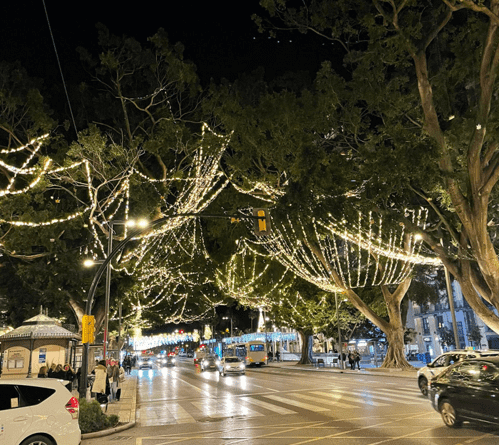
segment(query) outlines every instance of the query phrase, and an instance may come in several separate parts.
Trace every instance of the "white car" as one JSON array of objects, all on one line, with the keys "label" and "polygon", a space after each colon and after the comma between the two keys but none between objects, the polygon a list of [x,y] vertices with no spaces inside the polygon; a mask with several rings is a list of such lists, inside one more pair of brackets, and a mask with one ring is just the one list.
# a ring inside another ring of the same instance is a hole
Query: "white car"
[{"label": "white car", "polygon": [[236,373],[244,375],[246,370],[245,364],[243,360],[236,356],[231,356],[227,357],[223,357],[220,361],[219,368],[219,372],[221,376],[225,376],[229,373]]},{"label": "white car", "polygon": [[488,356],[499,356],[499,350],[489,350],[485,351],[475,350],[451,350],[439,356],[432,362],[425,367],[419,369],[417,375],[418,385],[423,395],[428,396],[428,383],[447,369],[450,365],[469,358],[474,358]]},{"label": "white car", "polygon": [[59,380],[44,378],[30,379],[0,380],[0,444],[5,445],[78,445],[81,441],[81,433],[78,422],[79,408],[79,402],[67,389],[64,384],[70,383]]}]

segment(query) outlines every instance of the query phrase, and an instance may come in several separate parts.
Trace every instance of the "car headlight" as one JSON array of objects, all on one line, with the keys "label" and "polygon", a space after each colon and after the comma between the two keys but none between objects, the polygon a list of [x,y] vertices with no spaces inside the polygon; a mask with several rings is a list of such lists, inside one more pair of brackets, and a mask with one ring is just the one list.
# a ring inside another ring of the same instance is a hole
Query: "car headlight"
[{"label": "car headlight", "polygon": [[166,359],[162,359],[162,361],[161,359],[162,363],[166,363]]},{"label": "car headlight", "polygon": [[221,364],[221,362],[220,361],[216,361],[215,363],[217,366]]},{"label": "car headlight", "polygon": [[138,361],[138,365],[140,366],[144,363],[142,361]]},{"label": "car headlight", "polygon": [[208,361],[204,360],[203,363],[203,365],[208,365]]},{"label": "car headlight", "polygon": [[238,366],[242,369],[246,368],[245,367],[244,363],[242,363]]},{"label": "car headlight", "polygon": [[175,359],[172,359],[171,362],[174,363],[175,363]]}]

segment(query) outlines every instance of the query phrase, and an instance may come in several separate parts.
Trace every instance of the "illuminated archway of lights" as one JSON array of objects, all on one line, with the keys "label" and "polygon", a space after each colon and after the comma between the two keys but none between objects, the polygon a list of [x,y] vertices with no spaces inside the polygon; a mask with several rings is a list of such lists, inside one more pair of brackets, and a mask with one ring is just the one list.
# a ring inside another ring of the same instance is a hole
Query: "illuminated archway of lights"
[{"label": "illuminated archway of lights", "polygon": [[[105,239],[108,229],[106,222],[116,220],[127,221],[135,214],[130,206],[135,191],[146,185],[154,190],[161,205],[162,213],[156,217],[180,214],[198,214],[205,210],[229,182],[220,169],[220,161],[231,136],[217,135],[205,123],[202,127],[201,138],[188,163],[173,167],[165,177],[160,179],[147,176],[136,167],[137,163],[129,165],[128,169],[111,178],[103,178],[100,172],[96,172],[91,162],[85,159],[55,168],[53,160],[40,156],[41,145],[48,140],[48,134],[34,139],[24,146],[0,152],[7,157],[14,154],[16,164],[21,156],[26,153],[22,166],[18,167],[4,160],[0,160],[2,167],[11,173],[11,179],[5,188],[0,191],[0,197],[4,199],[11,195],[30,193],[43,180],[42,187],[52,193],[53,204],[64,202],[66,210],[74,203],[75,210],[46,220],[14,220],[1,219],[0,223],[19,227],[34,228],[62,223],[77,218],[82,218],[93,235],[93,245],[82,249],[81,255],[101,259],[106,257]],[[132,304],[136,313],[148,310],[152,311],[167,303],[171,312],[168,322],[190,321],[202,318],[203,314],[189,313],[188,296],[188,287],[200,284],[195,272],[187,273],[182,271],[182,265],[173,260],[181,251],[185,265],[197,255],[207,257],[199,226],[193,217],[175,217],[157,229],[146,231],[131,244],[132,248],[123,255],[118,266],[111,265],[116,269],[137,277],[137,296],[133,298]],[[218,304],[218,299],[211,294],[200,291],[199,295],[213,306]],[[126,238],[128,229],[125,224],[118,240]],[[186,159],[185,154],[177,157],[183,161]]]},{"label": "illuminated archway of lights", "polygon": [[[255,255],[261,254],[256,246],[264,247],[271,256],[296,275],[314,284],[327,292],[333,292],[362,287],[401,283],[410,275],[415,265],[420,264],[438,267],[442,264],[438,258],[420,255],[422,240],[415,234],[406,234],[403,225],[398,233],[393,228],[383,233],[383,222],[380,217],[376,223],[370,213],[366,219],[359,215],[358,224],[350,224],[347,230],[347,221],[338,222],[330,215],[327,221],[312,220],[309,225],[312,229],[312,236],[305,230],[303,220],[299,221],[296,226],[289,220],[280,224],[273,220],[272,225],[272,234],[247,245]],[[412,212],[412,222],[423,229],[426,221],[426,211],[422,209]],[[341,280],[335,283],[328,271],[329,267],[337,273]],[[322,255],[327,265],[326,266],[312,246]]]},{"label": "illuminated archway of lights", "polygon": [[196,335],[195,333],[174,333],[170,334],[162,334],[151,336],[133,337],[129,340],[134,350],[146,350],[151,349],[157,347],[175,345],[185,342],[190,342],[195,341]]},{"label": "illuminated archway of lights", "polygon": [[[267,274],[271,265],[271,258],[259,255],[254,255],[245,242],[240,242],[238,252],[232,256],[230,260],[224,267],[216,270],[216,284],[224,293],[247,307],[269,309],[272,305],[272,300],[275,293],[281,286],[286,274],[282,274],[279,280],[274,282]],[[269,288],[268,282],[274,283]],[[262,289],[268,289],[266,292]]]}]

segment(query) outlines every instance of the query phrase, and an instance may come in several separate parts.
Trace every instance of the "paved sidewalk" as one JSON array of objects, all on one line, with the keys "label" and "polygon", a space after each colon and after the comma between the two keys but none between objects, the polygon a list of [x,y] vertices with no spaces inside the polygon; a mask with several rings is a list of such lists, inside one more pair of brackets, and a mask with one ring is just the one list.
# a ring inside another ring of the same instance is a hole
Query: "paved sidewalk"
[{"label": "paved sidewalk", "polygon": [[121,391],[121,396],[119,401],[113,403],[109,403],[106,415],[114,414],[118,415],[120,424],[116,427],[101,431],[91,433],[83,434],[81,439],[86,439],[105,436],[133,427],[136,421],[135,416],[136,410],[137,388],[137,376],[136,373],[131,375],[127,375],[124,382],[120,383]]},{"label": "paved sidewalk", "polygon": [[370,367],[363,367],[359,370],[351,370],[347,364],[348,369],[341,370],[337,367],[322,366],[318,367],[312,364],[306,365],[302,365],[295,361],[283,361],[279,362],[268,362],[268,368],[285,368],[291,370],[297,370],[315,372],[323,372],[365,375],[381,375],[393,377],[402,377],[416,380],[418,368],[425,365],[419,362],[418,361],[414,370],[402,370],[397,368],[393,369],[378,368]]}]

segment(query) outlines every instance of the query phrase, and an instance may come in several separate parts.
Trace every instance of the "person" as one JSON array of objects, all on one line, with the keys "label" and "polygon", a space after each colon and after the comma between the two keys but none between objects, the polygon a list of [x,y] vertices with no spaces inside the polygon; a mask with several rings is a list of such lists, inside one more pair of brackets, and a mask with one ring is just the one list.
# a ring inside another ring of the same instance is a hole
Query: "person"
[{"label": "person", "polygon": [[92,387],[92,393],[99,394],[104,394],[109,396],[110,392],[109,378],[107,372],[106,363],[105,359],[98,362],[98,366],[94,369],[95,377]]},{"label": "person", "polygon": [[49,369],[47,375],[49,378],[53,378],[54,377],[53,373],[54,375],[56,368],[57,365],[54,363],[53,362]]},{"label": "person", "polygon": [[52,378],[63,380],[66,378],[66,374],[61,364],[57,364],[55,370],[52,375]]},{"label": "person", "polygon": [[280,351],[281,350],[277,349],[276,354],[276,361],[279,362],[280,360]]},{"label": "person", "polygon": [[273,361],[273,355],[272,350],[269,350],[268,355],[268,359],[269,361]]},{"label": "person", "polygon": [[354,370],[355,365],[355,361],[353,352],[351,350],[348,354],[348,359],[351,371],[352,370]]},{"label": "person", "polygon": [[76,374],[72,368],[67,362],[64,366],[64,371],[65,377],[64,375],[64,380],[68,380],[69,382],[66,386],[69,391],[71,392],[73,388],[73,382],[74,382],[76,378]]},{"label": "person", "polygon": [[110,367],[110,376],[111,402],[117,401],[118,400],[117,393],[119,385],[119,368],[117,364],[117,362],[111,362],[113,363]]},{"label": "person", "polygon": [[127,355],[124,360],[123,364],[124,364],[125,371],[127,374],[131,374],[132,363],[131,359],[129,355]]},{"label": "person", "polygon": [[360,370],[360,363],[361,357],[359,351],[356,349],[354,352],[354,364],[353,369],[355,369],[355,365],[357,365],[358,370]]},{"label": "person", "polygon": [[38,378],[48,378],[48,370],[47,366],[42,366],[39,370],[38,374]]}]

